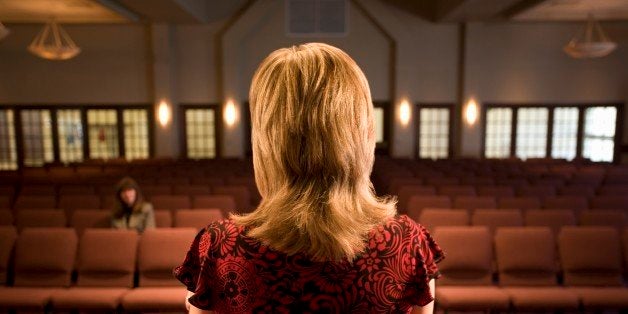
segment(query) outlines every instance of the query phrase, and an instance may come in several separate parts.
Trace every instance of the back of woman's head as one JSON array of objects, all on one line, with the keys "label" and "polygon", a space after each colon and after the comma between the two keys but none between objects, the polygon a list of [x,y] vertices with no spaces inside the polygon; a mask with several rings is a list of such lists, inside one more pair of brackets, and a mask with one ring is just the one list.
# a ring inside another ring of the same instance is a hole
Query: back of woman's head
[{"label": "back of woman's head", "polygon": [[362,249],[369,230],[395,214],[394,203],[375,198],[369,177],[374,159],[375,137],[372,103],[368,83],[363,73],[354,61],[340,49],[322,43],[312,43],[274,51],[262,62],[254,76],[249,97],[251,109],[253,156],[256,182],[262,196],[262,202],[253,214],[234,218],[238,223],[251,227],[249,234],[276,249],[292,254],[301,252],[317,260],[354,259]]}]

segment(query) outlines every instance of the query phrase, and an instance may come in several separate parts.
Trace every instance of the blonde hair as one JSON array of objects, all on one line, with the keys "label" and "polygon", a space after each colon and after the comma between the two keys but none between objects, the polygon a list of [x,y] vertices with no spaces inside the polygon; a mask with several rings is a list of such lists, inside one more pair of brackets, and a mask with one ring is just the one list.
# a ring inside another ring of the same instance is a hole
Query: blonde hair
[{"label": "blonde hair", "polygon": [[394,201],[376,198],[370,179],[374,158],[375,138],[372,102],[368,82],[357,64],[343,50],[321,43],[311,43],[277,50],[269,55],[260,65],[253,78],[249,98],[251,111],[253,158],[256,182],[263,200],[255,211],[247,215],[233,217],[237,224],[249,227],[248,235],[275,249],[289,254],[304,253],[314,261],[353,259],[363,250],[370,230],[396,214]]}]

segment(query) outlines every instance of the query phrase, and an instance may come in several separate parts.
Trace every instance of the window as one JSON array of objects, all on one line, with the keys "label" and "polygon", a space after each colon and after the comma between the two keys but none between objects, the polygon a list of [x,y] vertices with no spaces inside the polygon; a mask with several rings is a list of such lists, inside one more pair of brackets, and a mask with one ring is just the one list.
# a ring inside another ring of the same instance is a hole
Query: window
[{"label": "window", "polygon": [[617,111],[616,107],[590,107],[585,110],[584,123],[583,157],[591,159],[593,161],[613,161],[614,155],[614,143],[616,120]]},{"label": "window", "polygon": [[89,109],[87,112],[87,118],[89,141],[89,154],[90,158],[96,158],[109,159],[119,157],[118,126],[117,111],[114,109]]},{"label": "window", "polygon": [[14,116],[14,111],[9,109],[0,109],[0,170],[14,170],[18,168],[17,158],[15,129]]},{"label": "window", "polygon": [[552,146],[551,154],[552,158],[563,158],[569,160],[576,158],[577,146],[577,138],[579,110],[577,107],[559,107],[554,109],[553,125]]},{"label": "window", "polygon": [[513,110],[510,108],[487,108],[486,129],[485,156],[489,158],[504,158],[510,156],[511,148],[511,142],[512,122]]},{"label": "window", "polygon": [[184,108],[185,116],[186,152],[188,158],[196,159],[207,158],[212,158],[216,157],[216,138],[215,129],[216,131],[215,109],[211,108]]},{"label": "window", "polygon": [[521,159],[546,157],[548,122],[548,116],[549,110],[546,108],[518,108],[516,126],[517,124],[516,139],[516,156]]},{"label": "window", "polygon": [[78,109],[65,109],[57,111],[57,124],[59,140],[59,147],[60,161],[63,163],[79,162],[84,159],[83,152],[83,128],[81,118],[81,111]]},{"label": "window", "polygon": [[445,158],[449,157],[449,146],[450,112],[450,108],[444,108],[420,108],[419,113],[419,158],[428,158],[432,159]]},{"label": "window", "polygon": [[124,130],[125,156],[126,159],[144,159],[149,157],[149,147],[148,124],[148,112],[144,109],[128,109],[123,110]]},{"label": "window", "polygon": [[384,133],[385,119],[385,115],[384,108],[380,107],[375,107],[374,110],[375,136],[376,134],[376,143],[380,143],[384,142]]},{"label": "window", "polygon": [[53,149],[50,110],[20,110],[22,128],[23,152],[23,160],[25,166],[41,166],[47,162],[54,162],[54,154]]}]

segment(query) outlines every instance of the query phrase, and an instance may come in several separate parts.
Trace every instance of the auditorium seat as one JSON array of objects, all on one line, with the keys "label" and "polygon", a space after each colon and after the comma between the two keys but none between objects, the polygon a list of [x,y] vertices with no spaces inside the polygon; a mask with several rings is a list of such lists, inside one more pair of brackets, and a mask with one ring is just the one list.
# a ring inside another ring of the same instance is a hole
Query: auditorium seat
[{"label": "auditorium seat", "polygon": [[138,235],[135,231],[127,230],[95,229],[86,229],[81,238],[78,254],[77,275],[76,285],[66,290],[56,291],[52,297],[52,305],[54,309],[63,311],[74,310],[82,311],[87,310],[98,310],[115,311],[119,306],[123,296],[134,284],[133,279],[136,262],[136,256],[138,240]]},{"label": "auditorium seat", "polygon": [[628,289],[623,286],[621,252],[619,235],[615,229],[608,227],[566,227],[561,230],[558,243],[561,263],[564,274],[564,283],[579,296],[583,309],[587,311],[593,311],[616,309],[624,310],[628,309]]},{"label": "auditorium seat", "polygon": [[44,185],[36,184],[24,184],[20,190],[20,196],[52,196],[56,195],[56,193],[54,185],[50,185],[48,184]]},{"label": "auditorium seat", "polygon": [[191,196],[196,195],[206,195],[211,193],[211,189],[210,186],[206,185],[193,185],[187,184],[189,185],[173,185],[172,188],[172,194],[175,195],[187,195]]},{"label": "auditorium seat", "polygon": [[236,213],[249,213],[252,207],[251,198],[251,194],[249,191],[247,186],[243,185],[230,185],[228,186],[215,186],[212,188],[213,194],[220,195],[229,195],[233,197],[235,201],[236,205]]},{"label": "auditorium seat", "polygon": [[193,228],[200,229],[206,226],[210,223],[224,218],[221,209],[198,209],[188,210],[182,209],[174,212],[174,221],[173,226],[176,228]]},{"label": "auditorium seat", "polygon": [[5,285],[7,282],[10,260],[13,250],[14,245],[17,238],[17,231],[15,227],[11,226],[0,226],[0,286]]},{"label": "auditorium seat", "polygon": [[498,207],[502,209],[518,209],[522,210],[533,209],[541,209],[541,202],[539,197],[529,196],[522,196],[520,197],[502,197],[498,199]]},{"label": "auditorium seat", "polygon": [[56,199],[54,195],[25,195],[21,194],[17,199],[13,207],[15,210],[28,209],[52,209],[56,208]]},{"label": "auditorium seat", "polygon": [[91,195],[96,193],[94,192],[96,192],[94,187],[90,185],[84,185],[72,184],[70,185],[63,185],[58,188],[58,194],[59,196],[68,195]]},{"label": "auditorium seat", "polygon": [[476,188],[478,196],[491,196],[499,198],[502,197],[514,197],[514,190],[512,187],[508,186],[500,186],[494,185],[496,186],[480,186]]},{"label": "auditorium seat", "polygon": [[79,236],[82,235],[85,230],[89,228],[111,228],[111,212],[102,210],[94,209],[80,209],[73,212],[70,219],[70,227],[74,228]]},{"label": "auditorium seat", "polygon": [[192,206],[193,209],[212,208],[218,208],[222,210],[223,214],[226,218],[226,214],[230,212],[235,212],[236,207],[236,203],[233,196],[228,195],[206,195],[202,196],[194,196]]},{"label": "auditorium seat", "polygon": [[143,185],[140,187],[141,191],[145,197],[149,200],[152,200],[152,197],[158,195],[171,195],[172,193],[172,189],[170,185],[166,184],[152,184],[148,185]]},{"label": "auditorium seat", "polygon": [[607,226],[616,228],[617,230],[621,230],[628,226],[627,216],[625,212],[621,210],[587,210],[589,211],[584,211],[579,214],[579,225],[584,226]]},{"label": "auditorium seat", "polygon": [[397,193],[398,199],[397,207],[400,213],[406,213],[407,211],[409,201],[412,196],[427,196],[436,195],[436,188],[432,186],[405,185],[404,185],[399,188]]},{"label": "auditorium seat", "polygon": [[566,209],[573,210],[577,212],[588,209],[588,199],[583,196],[555,196],[553,197],[546,197],[543,201],[543,208],[548,209]]},{"label": "auditorium seat", "polygon": [[139,282],[138,287],[124,295],[122,302],[122,306],[125,311],[141,312],[152,311],[157,312],[168,311],[173,312],[185,311],[185,297],[188,291],[172,275],[173,268],[181,264],[197,232],[196,228],[165,228],[146,230],[141,236],[138,249],[138,260]]},{"label": "auditorium seat", "polygon": [[623,196],[628,195],[628,185],[624,184],[616,184],[612,185],[603,185],[599,187],[597,191],[597,195],[602,196]]},{"label": "auditorium seat", "polygon": [[518,227],[523,225],[523,218],[520,210],[516,209],[478,209],[473,212],[471,219],[471,224],[474,226],[486,226],[493,234],[497,227]]},{"label": "auditorium seat", "polygon": [[191,208],[190,196],[185,195],[156,195],[151,198],[151,202],[154,209],[159,210],[174,210]]},{"label": "auditorium seat", "polygon": [[426,208],[421,212],[420,216],[416,221],[427,228],[428,230],[433,231],[438,227],[445,226],[468,226],[470,221],[468,212],[465,210],[458,210],[436,209]]},{"label": "auditorium seat", "polygon": [[400,188],[404,186],[420,186],[423,184],[423,180],[419,178],[413,177],[396,177],[389,180],[388,181],[385,188],[385,192],[391,194],[397,194]]},{"label": "auditorium seat", "polygon": [[102,209],[101,198],[97,195],[93,194],[77,195],[72,194],[70,195],[60,195],[59,198],[57,208],[63,209],[69,214],[78,209]]},{"label": "auditorium seat", "polygon": [[580,196],[589,198],[595,196],[595,187],[591,185],[581,184],[571,185],[565,186],[558,188],[557,195],[568,196]]},{"label": "auditorium seat", "polygon": [[4,310],[44,312],[51,300],[51,296],[61,288],[69,286],[71,282],[71,276],[77,248],[77,238],[73,229],[67,228],[33,228],[22,231],[15,244],[14,283],[12,287],[0,287],[0,309]]},{"label": "auditorium seat", "polygon": [[62,228],[67,226],[67,219],[64,211],[60,210],[27,209],[23,209],[15,212],[15,225],[20,232],[25,228],[36,227],[55,227]]},{"label": "auditorium seat", "polygon": [[560,229],[565,226],[576,226],[576,217],[573,210],[565,209],[546,209],[544,210],[529,210],[525,211],[524,216],[525,225],[533,227],[549,227],[555,236],[559,233]]},{"label": "auditorium seat", "polygon": [[12,204],[12,196],[8,195],[0,195],[0,209],[10,209]]},{"label": "auditorium seat", "polygon": [[443,195],[448,196],[453,199],[458,196],[476,196],[476,192],[474,187],[469,185],[446,185],[442,186],[439,186],[437,190],[439,195]]},{"label": "auditorium seat", "polygon": [[8,209],[0,209],[0,226],[13,226],[14,224],[14,220],[12,211]]},{"label": "auditorium seat", "polygon": [[155,210],[154,213],[155,219],[155,223],[157,228],[171,228],[172,226],[172,212],[169,210]]},{"label": "auditorium seat", "polygon": [[551,185],[524,185],[518,187],[516,191],[516,195],[522,197],[539,197],[537,198],[551,197],[556,195],[556,187]]},{"label": "auditorium seat", "polygon": [[460,183],[460,179],[456,177],[431,176],[429,176],[424,178],[427,185],[437,186],[454,185],[459,185]]},{"label": "auditorium seat", "polygon": [[493,258],[492,239],[486,227],[440,227],[434,231],[434,235],[442,249],[446,252],[447,256],[438,266],[442,276],[438,281],[436,289],[438,308],[448,311],[504,311],[509,309],[509,299],[507,294],[499,288],[492,285],[492,264]]},{"label": "auditorium seat", "polygon": [[546,227],[504,227],[497,229],[495,236],[495,247],[500,283],[504,290],[510,297],[513,308],[518,311],[524,311],[577,310],[579,305],[578,298],[575,293],[558,285],[557,276],[555,242],[554,237],[550,229]]},{"label": "auditorium seat", "polygon": [[480,209],[497,209],[497,202],[495,197],[491,196],[459,196],[454,198],[454,208],[471,210]]},{"label": "auditorium seat", "polygon": [[614,209],[623,210],[628,209],[628,196],[613,196],[607,195],[609,196],[597,196],[592,198],[590,204],[590,209]]},{"label": "auditorium seat", "polygon": [[422,209],[429,208],[449,209],[452,207],[452,203],[450,197],[446,196],[420,196],[416,195],[409,198],[406,214],[414,219],[419,219]]}]

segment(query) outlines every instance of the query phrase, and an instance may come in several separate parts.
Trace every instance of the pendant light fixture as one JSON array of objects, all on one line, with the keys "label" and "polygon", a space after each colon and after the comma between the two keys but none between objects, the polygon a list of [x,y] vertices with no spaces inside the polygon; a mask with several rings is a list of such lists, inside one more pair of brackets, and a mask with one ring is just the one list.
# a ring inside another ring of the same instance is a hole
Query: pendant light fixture
[{"label": "pendant light fixture", "polygon": [[576,34],[571,40],[563,49],[568,55],[574,58],[595,58],[607,56],[618,47],[616,43],[611,41],[606,35],[599,24],[594,18],[592,14],[589,14],[587,23],[583,30]]},{"label": "pendant light fixture", "polygon": [[67,60],[72,58],[79,54],[81,50],[74,42],[63,28],[53,19],[44,26],[43,28],[28,47],[28,51],[39,57],[50,60]]}]

